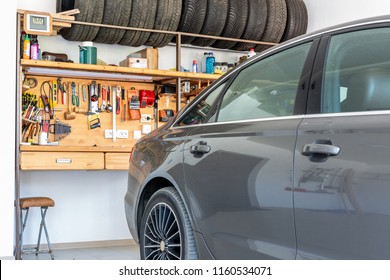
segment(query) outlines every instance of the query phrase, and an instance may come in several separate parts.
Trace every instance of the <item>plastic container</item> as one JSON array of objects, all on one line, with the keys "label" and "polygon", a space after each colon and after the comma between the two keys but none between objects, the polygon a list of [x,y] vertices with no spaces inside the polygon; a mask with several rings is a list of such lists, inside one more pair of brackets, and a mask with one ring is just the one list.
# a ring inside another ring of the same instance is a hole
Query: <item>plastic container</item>
[{"label": "plastic container", "polygon": [[221,62],[215,62],[214,65],[214,73],[215,73],[221,70]]},{"label": "plastic container", "polygon": [[192,65],[192,72],[197,73],[198,73],[198,67],[197,60],[193,60]]},{"label": "plastic container", "polygon": [[31,44],[30,39],[28,34],[26,34],[24,39],[23,46],[23,59],[30,59],[30,52]]},{"label": "plastic container", "polygon": [[79,56],[79,63],[84,64],[97,64],[97,48],[93,46],[93,42],[87,41],[86,42],[82,42],[81,46],[79,46],[80,53]]},{"label": "plastic container", "polygon": [[254,48],[251,48],[248,53],[247,56],[249,58],[250,58],[256,55],[256,51],[255,53]]},{"label": "plastic container", "polygon": [[214,58],[213,52],[209,52],[207,57],[206,60],[206,73],[209,74],[213,74],[214,72],[215,56]]},{"label": "plastic container", "polygon": [[38,41],[37,36],[33,36],[35,37],[32,37],[30,43],[31,43],[30,52],[30,59],[35,60],[39,60],[40,56],[39,58],[40,51],[39,53],[39,45]]}]

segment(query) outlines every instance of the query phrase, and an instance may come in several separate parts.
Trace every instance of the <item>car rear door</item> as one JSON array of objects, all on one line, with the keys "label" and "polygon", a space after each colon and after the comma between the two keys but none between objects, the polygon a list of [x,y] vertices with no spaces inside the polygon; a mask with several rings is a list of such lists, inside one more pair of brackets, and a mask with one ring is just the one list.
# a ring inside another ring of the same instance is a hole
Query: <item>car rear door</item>
[{"label": "car rear door", "polygon": [[309,94],[308,114],[299,126],[295,156],[294,189],[294,198],[298,253],[298,259],[390,259],[390,85],[390,28],[382,24],[365,30],[361,27],[324,37],[320,46]]},{"label": "car rear door", "polygon": [[182,124],[193,124],[199,115],[210,117],[209,122],[201,124],[187,136],[184,149],[184,170],[186,187],[193,216],[204,239],[216,259],[254,259],[273,258],[294,259],[296,254],[296,245],[293,216],[292,183],[292,167],[297,128],[302,118],[300,111],[305,106],[306,90],[298,85],[307,78],[306,74],[310,69],[311,63],[307,61],[313,42],[305,42],[298,46],[289,48],[254,62],[240,71],[234,78],[232,73],[231,78],[217,86],[207,95],[212,100],[218,100],[213,103],[207,100],[200,102],[183,120]]}]

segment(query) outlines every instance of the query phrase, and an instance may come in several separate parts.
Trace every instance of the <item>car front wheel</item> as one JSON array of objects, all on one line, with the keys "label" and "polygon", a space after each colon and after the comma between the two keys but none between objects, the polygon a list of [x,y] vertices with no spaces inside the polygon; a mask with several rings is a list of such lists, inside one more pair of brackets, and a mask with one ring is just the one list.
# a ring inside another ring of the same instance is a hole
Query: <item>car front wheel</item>
[{"label": "car front wheel", "polygon": [[187,211],[181,198],[177,191],[172,187],[168,187],[159,190],[153,195],[147,204],[141,223],[140,234],[140,247],[141,259],[152,260],[170,260],[197,259],[197,255],[194,237],[194,235]]}]

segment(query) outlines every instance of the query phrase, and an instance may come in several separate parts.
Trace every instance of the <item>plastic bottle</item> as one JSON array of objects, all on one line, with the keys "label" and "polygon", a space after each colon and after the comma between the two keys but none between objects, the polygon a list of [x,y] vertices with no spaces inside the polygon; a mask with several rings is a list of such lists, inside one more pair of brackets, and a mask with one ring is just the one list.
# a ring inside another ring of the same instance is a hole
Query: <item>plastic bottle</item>
[{"label": "plastic bottle", "polygon": [[201,72],[206,73],[206,60],[208,56],[208,53],[206,52],[204,52],[201,62]]},{"label": "plastic bottle", "polygon": [[208,57],[206,59],[206,73],[209,74],[213,74],[214,72],[215,56],[214,58],[213,52],[209,52],[208,55]]},{"label": "plastic bottle", "polygon": [[38,60],[39,58],[39,46],[37,36],[35,36],[31,38],[30,43],[31,44],[30,51],[30,58],[33,60]]},{"label": "plastic bottle", "polygon": [[197,73],[198,73],[198,67],[197,60],[193,60],[192,65],[192,72]]},{"label": "plastic bottle", "polygon": [[27,33],[24,39],[23,46],[23,59],[30,59],[30,39],[28,35]]},{"label": "plastic bottle", "polygon": [[24,53],[24,41],[26,34],[23,30],[20,37],[20,45],[19,43],[20,51],[20,57],[22,60]]},{"label": "plastic bottle", "polygon": [[256,51],[255,53],[254,48],[250,48],[249,53],[248,51],[247,57],[250,58],[256,55]]}]

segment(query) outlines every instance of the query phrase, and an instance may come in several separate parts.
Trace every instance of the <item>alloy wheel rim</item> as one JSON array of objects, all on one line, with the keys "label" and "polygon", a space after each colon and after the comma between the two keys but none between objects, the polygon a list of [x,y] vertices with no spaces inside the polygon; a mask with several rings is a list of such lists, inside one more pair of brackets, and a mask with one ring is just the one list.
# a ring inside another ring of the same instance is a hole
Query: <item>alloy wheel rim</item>
[{"label": "alloy wheel rim", "polygon": [[182,243],[179,223],[175,214],[171,207],[165,203],[158,203],[152,208],[147,217],[144,233],[144,255],[146,260],[180,260],[182,255]]}]

